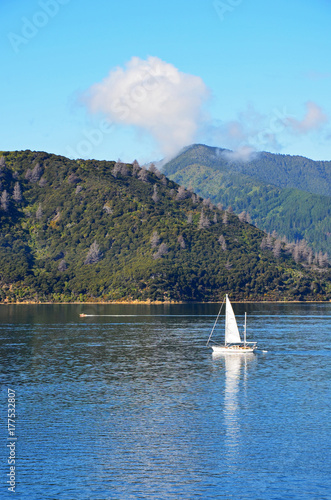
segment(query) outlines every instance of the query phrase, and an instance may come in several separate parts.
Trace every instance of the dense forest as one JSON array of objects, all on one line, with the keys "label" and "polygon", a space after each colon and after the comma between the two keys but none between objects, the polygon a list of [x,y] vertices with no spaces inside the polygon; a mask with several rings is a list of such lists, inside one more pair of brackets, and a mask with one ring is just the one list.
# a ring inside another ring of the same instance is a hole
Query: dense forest
[{"label": "dense forest", "polygon": [[285,236],[291,241],[305,240],[315,251],[331,252],[331,162],[314,161],[303,157],[266,153],[255,154],[250,161],[233,161],[229,151],[202,145],[193,145],[185,150],[170,162],[165,165],[163,170],[166,175],[180,184],[191,187],[203,197],[210,198],[213,203],[221,203],[225,207],[231,206],[235,213],[248,212],[252,222],[260,228],[269,232],[275,231],[281,236]]},{"label": "dense forest", "polygon": [[314,254],[306,245],[299,246],[265,233],[250,224],[248,219],[223,208],[166,178],[152,163],[147,171],[135,161],[131,163],[86,160],[74,160],[42,152],[0,152],[0,302],[29,301],[116,301],[120,300],[199,301],[218,301],[226,291],[233,299],[250,300],[331,300],[330,267],[323,253]]}]

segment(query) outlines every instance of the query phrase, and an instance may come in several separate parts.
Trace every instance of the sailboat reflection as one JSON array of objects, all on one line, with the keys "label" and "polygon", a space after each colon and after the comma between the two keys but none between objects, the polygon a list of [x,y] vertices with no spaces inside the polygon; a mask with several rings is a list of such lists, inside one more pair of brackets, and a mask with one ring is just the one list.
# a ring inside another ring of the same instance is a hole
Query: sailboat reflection
[{"label": "sailboat reflection", "polygon": [[244,357],[240,354],[217,354],[213,353],[213,359],[224,360],[225,372],[224,412],[225,434],[225,442],[226,456],[230,466],[234,467],[238,460],[240,451],[241,435],[240,422],[241,422],[239,406],[239,398],[242,406],[242,392],[246,392],[247,373],[249,364],[256,360],[253,353],[247,353]]}]

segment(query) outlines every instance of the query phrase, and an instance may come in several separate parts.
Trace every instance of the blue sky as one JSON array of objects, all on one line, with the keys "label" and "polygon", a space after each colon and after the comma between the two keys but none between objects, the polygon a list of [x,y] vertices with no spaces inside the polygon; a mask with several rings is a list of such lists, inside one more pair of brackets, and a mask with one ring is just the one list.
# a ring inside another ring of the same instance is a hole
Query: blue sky
[{"label": "blue sky", "polygon": [[[170,0],[158,2],[147,0],[121,2],[76,0],[2,0],[0,7],[1,22],[0,134],[0,150],[39,150],[75,157],[131,161],[135,158],[142,162],[159,159],[164,156],[173,154],[177,148],[196,142],[233,149],[241,156],[254,149],[306,156],[315,159],[331,160],[331,39],[329,27],[331,23],[331,1],[327,0],[263,0]],[[116,114],[113,107],[114,102],[123,103],[130,94],[129,113]],[[153,81],[147,82],[146,75],[152,75]]]}]

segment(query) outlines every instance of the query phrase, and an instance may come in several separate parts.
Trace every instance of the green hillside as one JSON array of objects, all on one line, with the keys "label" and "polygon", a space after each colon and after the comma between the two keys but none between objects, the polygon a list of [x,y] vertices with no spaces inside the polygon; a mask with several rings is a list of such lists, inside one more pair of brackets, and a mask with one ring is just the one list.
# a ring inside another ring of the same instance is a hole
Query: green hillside
[{"label": "green hillside", "polygon": [[221,203],[226,207],[231,206],[237,214],[245,210],[249,213],[253,223],[268,232],[275,231],[293,241],[305,239],[315,251],[330,252],[331,224],[331,162],[316,162],[302,157],[285,155],[274,155],[270,153],[260,153],[247,163],[229,161],[228,151],[201,145],[193,145],[164,166],[163,172],[181,185],[190,186],[203,197],[208,197],[215,203]]},{"label": "green hillside", "polygon": [[148,171],[136,164],[130,165],[115,162],[73,160],[41,152],[0,152],[0,301],[5,302],[32,300],[44,301],[131,300],[149,300],[218,301],[226,290],[233,299],[268,300],[331,300],[330,269],[322,254],[314,258],[303,248],[294,248],[269,236],[231,213],[225,212],[168,179],[154,168]]}]

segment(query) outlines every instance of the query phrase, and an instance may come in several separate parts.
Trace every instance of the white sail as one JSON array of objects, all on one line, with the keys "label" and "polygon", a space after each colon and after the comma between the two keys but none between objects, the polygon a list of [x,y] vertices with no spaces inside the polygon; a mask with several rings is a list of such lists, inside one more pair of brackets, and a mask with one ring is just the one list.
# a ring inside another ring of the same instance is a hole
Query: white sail
[{"label": "white sail", "polygon": [[241,343],[241,340],[238,328],[237,323],[230,300],[226,294],[226,308],[225,329],[225,344],[234,344]]}]

